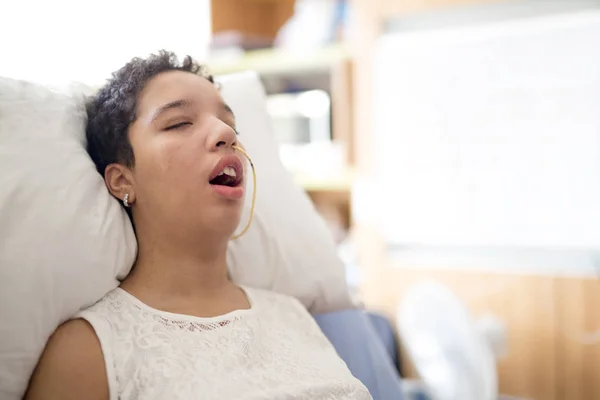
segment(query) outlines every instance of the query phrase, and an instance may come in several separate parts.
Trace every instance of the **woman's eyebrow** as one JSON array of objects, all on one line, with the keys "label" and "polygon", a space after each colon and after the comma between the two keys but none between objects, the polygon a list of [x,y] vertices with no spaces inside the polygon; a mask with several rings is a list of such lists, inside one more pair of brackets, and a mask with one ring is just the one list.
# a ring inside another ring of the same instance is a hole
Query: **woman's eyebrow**
[{"label": "woman's eyebrow", "polygon": [[181,108],[187,108],[191,107],[191,102],[187,100],[179,99],[181,100],[176,100],[165,104],[159,107],[151,116],[150,122],[151,121],[152,122],[157,119],[160,115],[172,109]]},{"label": "woman's eyebrow", "polygon": [[225,103],[222,103],[222,107],[224,110],[226,112],[232,115],[234,118],[235,120],[235,115],[233,111],[230,106]]}]

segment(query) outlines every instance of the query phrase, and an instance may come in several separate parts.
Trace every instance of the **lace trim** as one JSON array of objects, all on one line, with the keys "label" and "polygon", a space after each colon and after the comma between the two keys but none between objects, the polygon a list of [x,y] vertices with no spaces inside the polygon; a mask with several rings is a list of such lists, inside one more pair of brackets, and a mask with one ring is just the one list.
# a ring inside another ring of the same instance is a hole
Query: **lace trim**
[{"label": "lace trim", "polygon": [[163,317],[157,316],[156,320],[163,325],[168,328],[174,328],[179,331],[195,332],[198,331],[202,332],[214,330],[220,328],[227,326],[236,321],[238,321],[242,318],[238,316],[231,319],[213,323],[208,324],[192,322],[188,321],[177,321],[169,320]]},{"label": "lace trim", "polygon": [[[174,326],[172,327],[191,325],[197,325],[201,331],[205,331],[228,325],[232,322],[240,320],[242,316],[249,313],[255,313],[257,305],[248,289],[242,288],[250,305],[249,309],[238,309],[222,315],[213,317],[200,317],[189,315],[173,313],[153,308],[144,303],[128,292],[120,288],[116,288],[112,293],[118,297],[120,301],[124,300],[133,306],[145,315],[166,326]],[[180,330],[187,330],[189,329],[183,328]]]}]

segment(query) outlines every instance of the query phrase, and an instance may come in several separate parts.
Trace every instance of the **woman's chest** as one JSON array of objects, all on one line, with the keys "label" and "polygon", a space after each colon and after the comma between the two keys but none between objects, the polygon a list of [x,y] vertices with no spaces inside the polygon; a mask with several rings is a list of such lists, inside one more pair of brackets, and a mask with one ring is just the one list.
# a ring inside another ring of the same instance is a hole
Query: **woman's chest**
[{"label": "woman's chest", "polygon": [[131,335],[118,341],[114,357],[120,398],[124,400],[143,399],[315,399],[329,399],[362,398],[355,395],[362,387],[351,375],[346,367],[325,339],[310,332],[293,329],[286,325],[262,321],[258,318],[252,321],[236,321],[207,331],[168,330],[156,329],[134,330]]}]

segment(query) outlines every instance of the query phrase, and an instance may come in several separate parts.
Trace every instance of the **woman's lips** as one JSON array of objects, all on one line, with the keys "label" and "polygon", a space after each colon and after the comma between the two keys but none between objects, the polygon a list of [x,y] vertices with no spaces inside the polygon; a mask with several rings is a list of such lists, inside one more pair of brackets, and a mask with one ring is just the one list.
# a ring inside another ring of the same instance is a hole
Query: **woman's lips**
[{"label": "woman's lips", "polygon": [[227,167],[231,167],[235,170],[236,176],[236,183],[232,186],[213,184],[210,186],[220,195],[228,199],[235,200],[241,199],[244,195],[243,177],[244,171],[243,165],[239,157],[233,154],[222,157],[214,168],[208,180],[211,181],[216,177]]},{"label": "woman's lips", "polygon": [[211,184],[211,187],[220,195],[224,197],[232,200],[236,200],[241,199],[244,195],[244,187],[241,185],[231,187],[223,185],[217,185]]}]

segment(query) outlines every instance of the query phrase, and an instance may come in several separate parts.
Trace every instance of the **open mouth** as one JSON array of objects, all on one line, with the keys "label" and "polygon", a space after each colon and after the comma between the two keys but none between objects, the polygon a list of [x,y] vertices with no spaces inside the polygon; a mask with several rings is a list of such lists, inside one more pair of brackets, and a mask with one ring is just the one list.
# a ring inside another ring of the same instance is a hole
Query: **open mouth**
[{"label": "open mouth", "polygon": [[237,173],[233,167],[228,166],[223,169],[221,173],[214,178],[208,182],[213,185],[218,185],[232,187],[238,186],[241,182],[241,178],[237,176]]},{"label": "open mouth", "polygon": [[213,171],[209,183],[212,185],[234,187],[241,185],[243,178],[243,168],[241,162],[238,157],[231,155],[222,158]]}]

